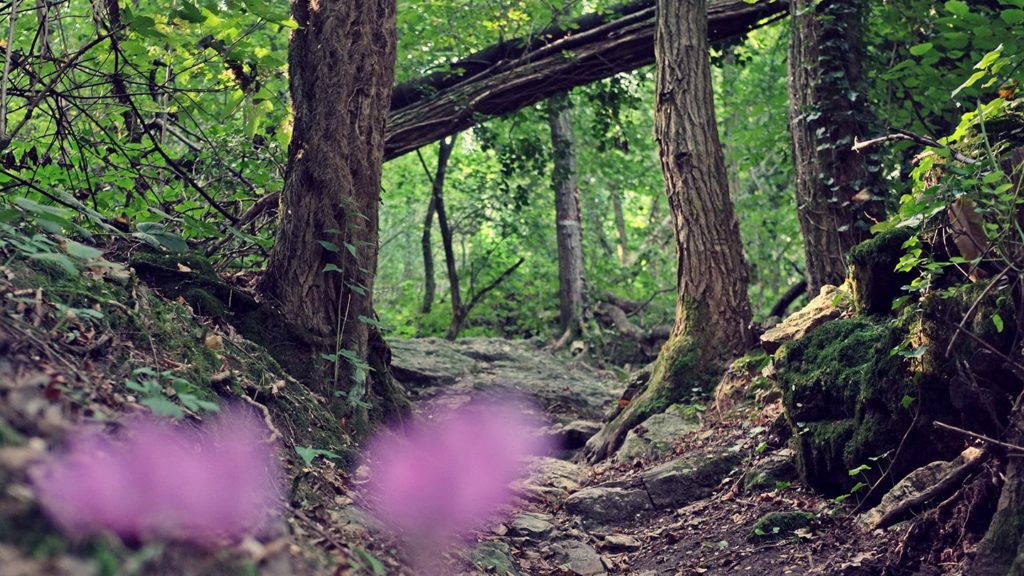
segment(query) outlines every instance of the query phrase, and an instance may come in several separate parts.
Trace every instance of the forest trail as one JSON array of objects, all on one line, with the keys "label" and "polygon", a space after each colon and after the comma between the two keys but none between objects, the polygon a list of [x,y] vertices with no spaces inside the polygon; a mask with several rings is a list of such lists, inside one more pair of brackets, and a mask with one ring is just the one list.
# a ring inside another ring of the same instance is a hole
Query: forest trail
[{"label": "forest trail", "polygon": [[602,414],[616,403],[624,387],[611,374],[553,356],[534,342],[471,338],[452,343],[433,339],[393,341],[395,373],[415,397],[419,413],[462,405],[471,397],[516,394],[531,398],[552,422],[548,430],[566,449],[552,457],[539,458],[532,464],[530,477],[517,486],[522,505],[490,530],[477,535],[479,543],[462,558],[453,560],[453,569],[460,574],[580,575],[631,574],[642,576],[717,574],[879,574],[876,560],[885,556],[890,537],[863,532],[829,501],[796,486],[792,451],[783,446],[780,399],[769,394],[735,403],[723,414],[714,409],[670,410],[634,432],[613,460],[592,467],[584,462],[578,450],[599,427]]}]

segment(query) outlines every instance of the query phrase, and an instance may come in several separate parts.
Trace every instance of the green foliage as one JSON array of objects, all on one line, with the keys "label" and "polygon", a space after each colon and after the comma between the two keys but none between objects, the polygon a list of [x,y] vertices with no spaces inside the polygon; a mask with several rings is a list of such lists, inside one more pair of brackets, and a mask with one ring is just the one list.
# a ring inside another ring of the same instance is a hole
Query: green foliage
[{"label": "green foliage", "polygon": [[140,397],[139,402],[147,407],[157,416],[181,419],[185,416],[185,410],[198,414],[218,412],[219,408],[217,403],[202,398],[207,392],[195,386],[188,381],[175,375],[173,371],[156,371],[146,366],[132,371],[132,378],[125,383],[126,388],[138,393]]}]

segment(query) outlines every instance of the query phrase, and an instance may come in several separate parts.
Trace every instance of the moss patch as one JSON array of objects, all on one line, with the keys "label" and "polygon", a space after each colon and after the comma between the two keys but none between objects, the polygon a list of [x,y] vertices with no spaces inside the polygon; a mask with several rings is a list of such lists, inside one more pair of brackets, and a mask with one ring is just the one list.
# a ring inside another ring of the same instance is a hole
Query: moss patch
[{"label": "moss patch", "polygon": [[891,311],[893,301],[902,294],[902,286],[908,285],[914,278],[914,273],[896,272],[895,268],[904,253],[903,244],[915,234],[912,228],[896,228],[877,235],[853,248],[849,253],[849,257],[855,304],[859,312],[871,314],[886,314]]},{"label": "moss patch", "polygon": [[[920,398],[919,378],[909,371],[904,357],[891,354],[891,350],[905,340],[906,332],[896,322],[854,318],[826,323],[802,339],[784,347],[777,357],[776,370],[789,420],[794,430],[798,472],[808,485],[830,496],[845,494],[860,478],[850,476],[849,471],[864,465],[873,466],[874,481],[890,461],[879,457],[893,452],[909,429],[908,443],[893,466],[892,475],[897,480],[914,468],[946,453],[935,444],[927,415],[915,424],[912,406],[904,406],[904,398]],[[929,390],[937,402],[947,397],[944,389]]]},{"label": "moss patch", "polygon": [[787,511],[785,512],[772,512],[765,515],[757,521],[751,529],[748,538],[752,540],[773,540],[792,535],[797,530],[810,527],[814,519],[814,515],[808,512],[796,511]]}]

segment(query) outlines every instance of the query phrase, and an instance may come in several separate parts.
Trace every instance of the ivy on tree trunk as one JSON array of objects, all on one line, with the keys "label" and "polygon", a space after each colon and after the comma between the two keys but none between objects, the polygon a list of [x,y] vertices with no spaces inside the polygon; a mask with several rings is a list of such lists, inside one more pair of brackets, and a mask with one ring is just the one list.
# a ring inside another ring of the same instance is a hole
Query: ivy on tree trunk
[{"label": "ivy on tree trunk", "polygon": [[881,197],[880,162],[869,152],[856,152],[851,149],[856,139],[864,139],[873,120],[867,105],[865,84],[861,67],[864,51],[862,31],[868,4],[865,0],[839,0],[828,2],[809,0],[791,0],[791,26],[789,65],[790,121],[796,179],[796,199],[806,256],[806,271],[809,293],[815,296],[823,284],[841,284],[847,275],[846,254],[853,246],[870,237],[870,225],[885,218]]}]

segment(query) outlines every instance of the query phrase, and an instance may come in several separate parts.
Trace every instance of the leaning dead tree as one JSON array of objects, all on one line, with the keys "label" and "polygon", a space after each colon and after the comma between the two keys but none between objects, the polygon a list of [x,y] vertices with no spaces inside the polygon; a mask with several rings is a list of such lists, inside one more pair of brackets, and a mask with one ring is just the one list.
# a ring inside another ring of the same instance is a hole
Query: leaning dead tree
[{"label": "leaning dead tree", "polygon": [[[655,0],[636,0],[602,13],[583,16],[563,26],[552,26],[531,37],[515,39],[493,45],[451,65],[450,71],[431,74],[395,87],[386,132],[385,159],[391,159],[470,127],[486,118],[507,115],[558,93],[654,63]],[[768,19],[786,14],[788,2],[781,0],[713,0],[707,8],[709,42],[720,42],[739,37],[764,24]]]}]

